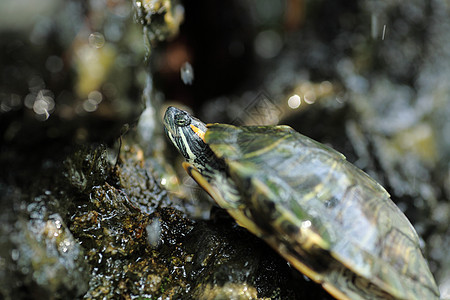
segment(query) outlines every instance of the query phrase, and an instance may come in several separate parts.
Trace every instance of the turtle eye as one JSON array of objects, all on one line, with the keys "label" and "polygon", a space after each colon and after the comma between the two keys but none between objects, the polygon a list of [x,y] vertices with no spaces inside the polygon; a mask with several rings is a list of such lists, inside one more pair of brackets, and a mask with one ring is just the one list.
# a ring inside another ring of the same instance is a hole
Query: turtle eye
[{"label": "turtle eye", "polygon": [[175,123],[176,125],[181,127],[189,125],[191,121],[190,117],[186,114],[177,114],[175,117]]}]

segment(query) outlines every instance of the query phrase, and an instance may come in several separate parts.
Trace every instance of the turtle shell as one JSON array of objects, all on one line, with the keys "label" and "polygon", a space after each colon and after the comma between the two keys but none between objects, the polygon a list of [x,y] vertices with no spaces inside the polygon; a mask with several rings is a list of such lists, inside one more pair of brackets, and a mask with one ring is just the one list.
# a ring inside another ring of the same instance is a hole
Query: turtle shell
[{"label": "turtle shell", "polygon": [[286,126],[261,126],[239,127],[223,124],[209,124],[205,137],[205,141],[218,158],[224,160],[228,177],[237,189],[238,197],[224,190],[222,183],[211,181],[218,194],[213,198],[223,207],[243,226],[266,241],[295,267],[310,278],[319,283],[335,297],[343,299],[437,299],[439,295],[437,286],[420,249],[418,236],[410,222],[393,202],[385,189],[364,172],[347,161],[342,154],[303,135]]}]

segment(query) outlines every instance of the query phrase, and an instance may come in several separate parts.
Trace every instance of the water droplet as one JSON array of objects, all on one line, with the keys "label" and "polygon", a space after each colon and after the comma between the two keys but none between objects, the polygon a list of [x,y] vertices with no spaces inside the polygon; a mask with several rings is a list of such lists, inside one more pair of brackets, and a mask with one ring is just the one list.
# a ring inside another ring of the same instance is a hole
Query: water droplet
[{"label": "water droplet", "polygon": [[161,231],[161,223],[159,218],[153,218],[150,223],[146,226],[147,236],[147,240],[150,245],[154,247],[156,247],[159,245],[161,238],[160,239]]},{"label": "water droplet", "polygon": [[303,221],[301,224],[301,228],[305,229],[311,227],[311,221],[309,220],[305,220],[307,221]]},{"label": "water droplet", "polygon": [[61,220],[55,220],[55,224],[56,228],[60,229],[62,225]]},{"label": "water droplet", "polygon": [[38,119],[43,121],[47,120],[54,108],[55,104],[53,97],[53,93],[49,90],[43,90],[39,91],[36,97],[32,107],[33,111],[37,114]]},{"label": "water droplet", "polygon": [[181,67],[181,71],[180,69],[181,74],[181,78],[185,85],[191,85],[194,79],[194,73],[192,65],[188,62],[185,62]]},{"label": "water droplet", "polygon": [[93,32],[95,33],[91,33],[89,37],[89,45],[95,48],[101,48],[103,47],[105,43],[105,40],[104,35],[98,32]]},{"label": "water droplet", "polygon": [[376,14],[372,14],[371,17],[371,33],[372,39],[376,39],[376,38],[378,34],[378,16]]},{"label": "water droplet", "polygon": [[20,254],[19,250],[15,249],[12,249],[11,252],[11,257],[13,261],[17,261],[19,259],[20,255]]},{"label": "water droplet", "polygon": [[386,39],[385,38],[386,32],[386,23],[383,27],[382,36],[382,40]]}]

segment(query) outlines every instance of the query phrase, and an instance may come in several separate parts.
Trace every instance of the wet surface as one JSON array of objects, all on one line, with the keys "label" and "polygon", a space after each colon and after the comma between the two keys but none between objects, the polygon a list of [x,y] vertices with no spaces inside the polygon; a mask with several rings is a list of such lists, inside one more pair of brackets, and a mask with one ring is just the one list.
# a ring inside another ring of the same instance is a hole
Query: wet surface
[{"label": "wet surface", "polygon": [[[0,4],[0,238],[0,295],[6,299],[29,298],[127,298],[137,296],[152,298],[231,298],[331,298],[319,286],[306,280],[261,241],[237,226],[228,216],[211,209],[208,199],[193,182],[182,177],[181,161],[166,143],[161,124],[162,113],[169,102],[194,108],[197,116],[208,122],[227,122],[237,124],[289,124],[300,132],[335,148],[386,187],[392,198],[413,223],[421,239],[423,250],[444,297],[449,297],[450,260],[448,252],[450,209],[450,120],[449,86],[450,69],[448,4],[443,1],[396,3],[364,1],[349,5],[344,0],[331,3],[292,1],[266,1],[257,5],[250,1],[180,3],[175,1],[91,2],[45,0],[38,6],[4,3]],[[181,67],[187,62],[192,66],[195,77],[191,85],[183,83]]]}]

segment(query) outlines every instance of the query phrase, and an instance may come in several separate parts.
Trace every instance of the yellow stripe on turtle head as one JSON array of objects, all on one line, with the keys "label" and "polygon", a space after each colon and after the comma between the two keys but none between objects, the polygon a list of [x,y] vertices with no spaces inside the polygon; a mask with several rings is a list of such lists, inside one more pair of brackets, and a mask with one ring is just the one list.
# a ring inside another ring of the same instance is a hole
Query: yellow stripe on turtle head
[{"label": "yellow stripe on turtle head", "polygon": [[203,131],[199,128],[192,124],[190,124],[191,129],[193,130],[196,135],[198,135],[205,143],[205,131]]}]

